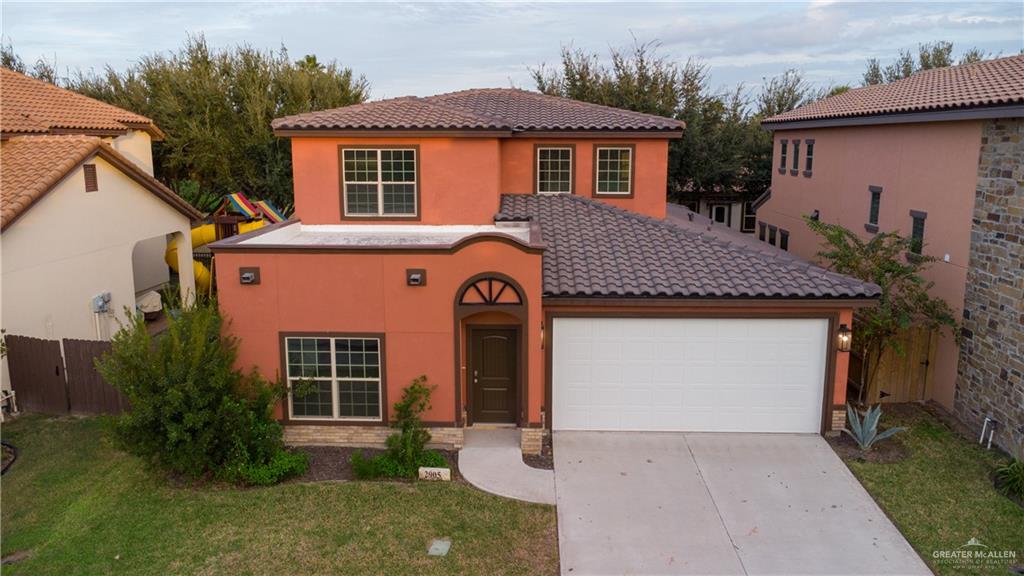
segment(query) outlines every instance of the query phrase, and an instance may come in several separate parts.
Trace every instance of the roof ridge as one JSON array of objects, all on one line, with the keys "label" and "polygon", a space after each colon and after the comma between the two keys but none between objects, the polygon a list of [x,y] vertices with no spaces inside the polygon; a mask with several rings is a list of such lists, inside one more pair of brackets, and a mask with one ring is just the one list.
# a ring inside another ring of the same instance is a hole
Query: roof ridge
[{"label": "roof ridge", "polygon": [[777,263],[788,269],[801,269],[808,272],[816,272],[850,285],[851,281],[868,285],[872,283],[849,277],[820,266],[808,261],[799,261],[779,258],[774,255],[768,254],[755,250],[747,250],[734,243],[724,241],[715,237],[709,237],[699,233],[687,230],[660,219],[644,215],[599,201],[572,194],[570,195],[551,195],[551,197],[558,197],[565,196],[579,202],[583,202],[601,209],[620,213],[628,218],[664,228],[675,234],[690,238],[695,237],[706,243],[723,247],[734,253],[753,256],[768,264]]}]

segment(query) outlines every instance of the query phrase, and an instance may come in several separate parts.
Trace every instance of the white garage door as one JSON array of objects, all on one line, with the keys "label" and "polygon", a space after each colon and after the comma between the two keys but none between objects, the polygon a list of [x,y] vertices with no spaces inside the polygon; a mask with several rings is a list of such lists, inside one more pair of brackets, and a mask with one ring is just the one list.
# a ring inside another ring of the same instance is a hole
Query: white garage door
[{"label": "white garage door", "polygon": [[825,375],[828,322],[822,319],[729,319],[555,318],[553,328],[552,426],[557,430],[704,431],[819,433],[820,429]]}]

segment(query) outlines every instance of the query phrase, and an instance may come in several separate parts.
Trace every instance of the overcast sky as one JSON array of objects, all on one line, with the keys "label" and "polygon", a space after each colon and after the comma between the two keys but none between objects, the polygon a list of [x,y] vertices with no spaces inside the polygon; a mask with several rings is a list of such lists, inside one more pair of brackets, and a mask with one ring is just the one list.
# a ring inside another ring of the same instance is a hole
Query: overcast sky
[{"label": "overcast sky", "polygon": [[3,36],[29,64],[41,56],[57,61],[58,69],[101,69],[108,64],[121,71],[143,54],[176,49],[189,34],[204,33],[211,46],[230,46],[242,43],[273,50],[284,44],[294,58],[314,53],[321,61],[335,59],[371,80],[373,98],[431,94],[471,87],[513,86],[533,88],[528,69],[544,62],[557,63],[561,46],[570,45],[606,55],[610,47],[628,46],[634,40],[662,42],[661,54],[674,58],[701,57],[711,66],[713,87],[727,87],[742,82],[754,90],[763,79],[791,67],[803,69],[810,80],[821,85],[858,83],[867,57],[889,61],[903,48],[938,39],[954,41],[958,52],[972,46],[1003,55],[1017,54],[1024,46],[1024,2],[896,2],[622,3],[416,3],[133,3],[23,3],[4,1],[2,8]]}]

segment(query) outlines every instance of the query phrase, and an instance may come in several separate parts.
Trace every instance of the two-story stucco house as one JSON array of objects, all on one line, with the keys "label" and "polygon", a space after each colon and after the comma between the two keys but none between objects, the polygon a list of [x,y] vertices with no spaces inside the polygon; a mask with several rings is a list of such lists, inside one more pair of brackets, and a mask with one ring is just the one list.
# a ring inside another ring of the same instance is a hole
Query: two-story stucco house
[{"label": "two-story stucco house", "polygon": [[896,231],[917,239],[921,252],[936,259],[926,274],[934,284],[933,294],[944,299],[963,317],[963,346],[949,334],[933,334],[933,351],[910,349],[907,361],[921,365],[919,381],[905,382],[894,375],[880,383],[883,400],[887,393],[900,400],[935,400],[979,430],[986,416],[1000,421],[996,441],[1019,454],[1024,444],[1024,196],[1024,55],[928,71],[893,83],[855,89],[764,120],[764,127],[774,131],[774,172],[770,196],[757,210],[759,238],[811,259],[821,246],[801,217],[812,214],[860,233],[865,240],[880,231]]},{"label": "two-story stucco house", "polygon": [[854,307],[872,304],[879,288],[819,268],[696,232],[666,220],[667,146],[685,127],[679,121],[511,89],[479,89],[427,97],[403,97],[277,119],[273,125],[278,136],[291,138],[294,168],[295,219],[214,244],[220,304],[240,342],[239,363],[286,383],[312,379],[313,393],[289,394],[279,409],[289,442],[377,443],[387,437],[390,405],[412,379],[423,374],[436,386],[427,418],[437,442],[461,446],[465,426],[484,424],[520,427],[523,451],[537,451],[546,430],[669,430],[823,432],[842,422],[848,353],[837,349],[837,334],[850,324]]}]

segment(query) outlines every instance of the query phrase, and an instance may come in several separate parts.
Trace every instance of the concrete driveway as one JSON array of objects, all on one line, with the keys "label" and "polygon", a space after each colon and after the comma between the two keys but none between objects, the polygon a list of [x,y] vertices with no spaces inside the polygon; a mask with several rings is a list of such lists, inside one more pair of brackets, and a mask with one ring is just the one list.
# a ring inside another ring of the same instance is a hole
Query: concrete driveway
[{"label": "concrete driveway", "polygon": [[836,574],[931,574],[927,567],[823,439],[816,435],[554,432],[555,481],[562,574],[580,575],[621,574]]}]

